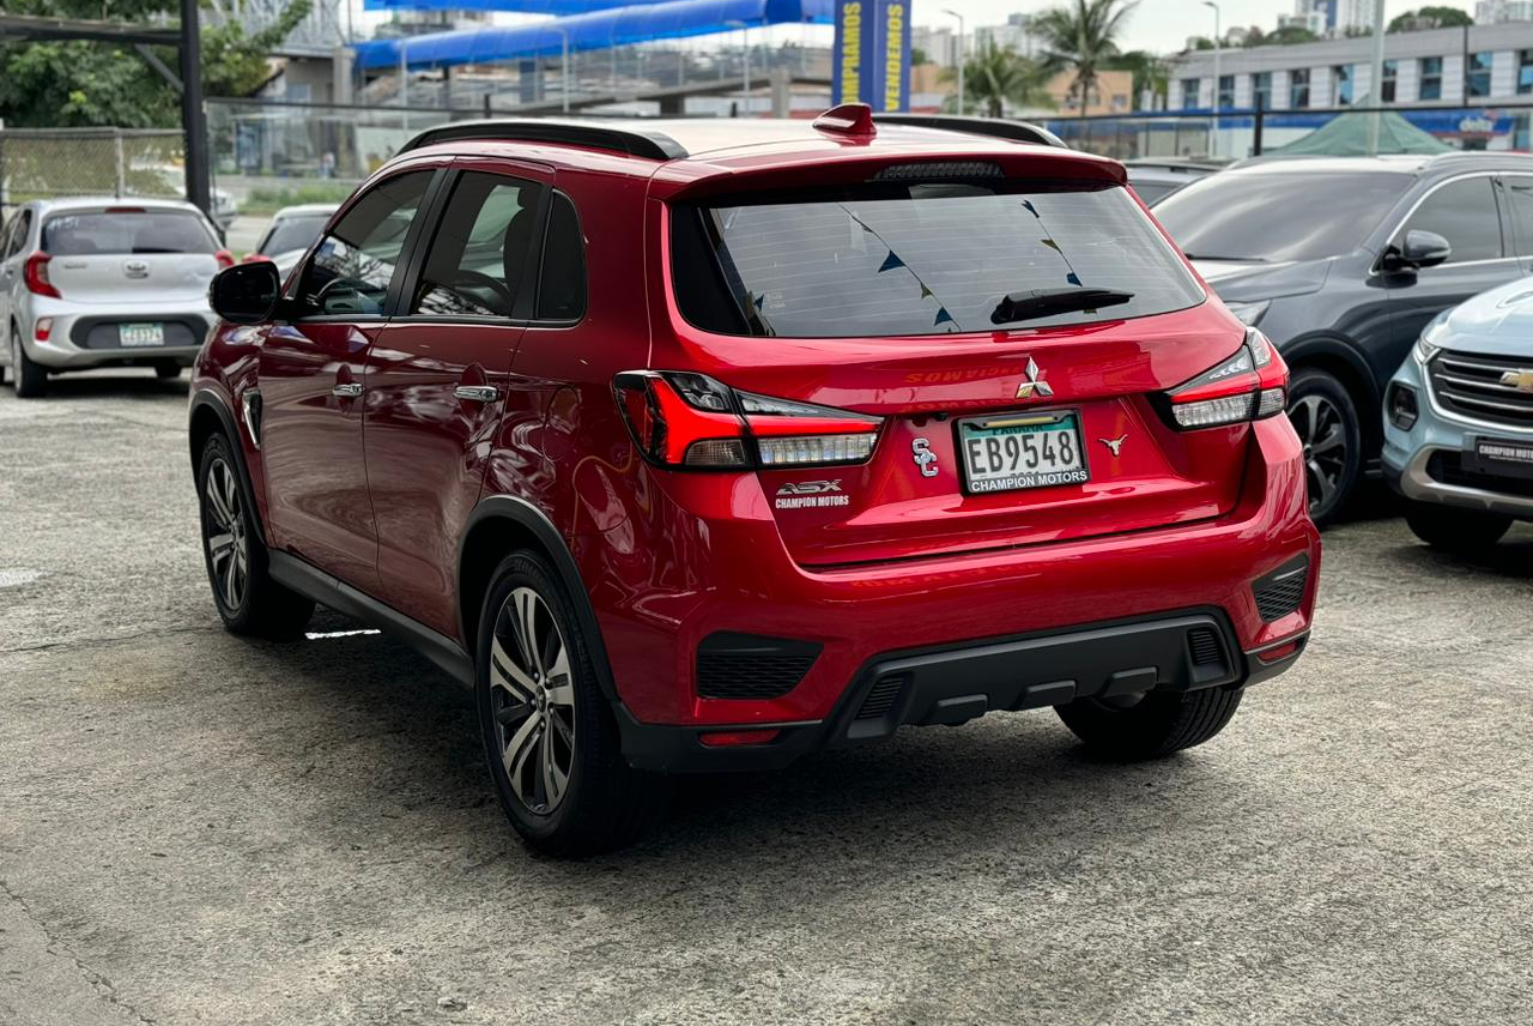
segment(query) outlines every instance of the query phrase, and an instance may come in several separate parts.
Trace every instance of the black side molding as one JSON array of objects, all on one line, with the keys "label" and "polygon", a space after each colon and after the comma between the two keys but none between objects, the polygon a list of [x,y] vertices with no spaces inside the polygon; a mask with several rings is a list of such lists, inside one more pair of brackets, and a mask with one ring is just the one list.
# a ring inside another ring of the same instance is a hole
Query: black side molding
[{"label": "black side molding", "polygon": [[401,637],[437,665],[461,683],[472,686],[474,677],[472,660],[457,642],[425,626],[289,553],[274,551],[268,553],[270,573],[276,581],[322,605],[377,626]]}]

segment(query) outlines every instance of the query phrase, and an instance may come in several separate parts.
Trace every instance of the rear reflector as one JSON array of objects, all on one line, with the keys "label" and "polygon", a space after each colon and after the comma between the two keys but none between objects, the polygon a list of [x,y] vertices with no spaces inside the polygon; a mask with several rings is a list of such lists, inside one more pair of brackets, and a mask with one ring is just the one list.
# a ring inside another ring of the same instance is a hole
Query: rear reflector
[{"label": "rear reflector", "polygon": [[782,732],[777,729],[766,729],[762,730],[726,731],[703,733],[698,738],[704,745],[715,747],[751,745],[768,743],[776,739]]},{"label": "rear reflector", "polygon": [[44,317],[39,319],[35,322],[34,329],[34,336],[37,341],[48,341],[50,337],[54,321],[52,317]]}]

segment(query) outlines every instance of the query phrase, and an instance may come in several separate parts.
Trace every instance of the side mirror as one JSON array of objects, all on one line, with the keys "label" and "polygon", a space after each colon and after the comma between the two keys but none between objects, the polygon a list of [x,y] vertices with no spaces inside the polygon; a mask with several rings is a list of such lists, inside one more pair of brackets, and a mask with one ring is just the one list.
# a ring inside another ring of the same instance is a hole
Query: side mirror
[{"label": "side mirror", "polygon": [[1451,245],[1446,238],[1434,232],[1416,229],[1407,232],[1403,241],[1403,247],[1391,246],[1385,250],[1383,266],[1386,271],[1412,270],[1440,265],[1451,257]]},{"label": "side mirror", "polygon": [[261,323],[272,319],[281,298],[281,280],[275,265],[267,261],[240,264],[224,269],[213,278],[209,291],[209,303],[218,316],[231,323],[244,325]]}]

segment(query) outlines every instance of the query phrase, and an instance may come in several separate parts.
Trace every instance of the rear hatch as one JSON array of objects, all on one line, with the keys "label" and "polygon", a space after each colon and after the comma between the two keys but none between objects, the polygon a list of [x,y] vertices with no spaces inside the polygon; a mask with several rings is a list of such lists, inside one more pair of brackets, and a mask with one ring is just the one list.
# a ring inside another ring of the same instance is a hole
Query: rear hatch
[{"label": "rear hatch", "polygon": [[[826,192],[716,197],[672,206],[674,328],[696,369],[734,388],[759,450],[759,476],[784,541],[800,564],[821,567],[901,560],[1143,530],[1219,516],[1233,507],[1240,489],[1250,418],[1196,430],[1179,430],[1168,393],[1245,352],[1245,329],[1206,297],[1176,252],[1123,187],[1096,181],[1022,181],[976,175],[971,164],[938,166],[927,181],[917,172]],[[863,415],[873,452],[775,446],[769,436],[857,429],[853,421],[838,426],[832,411]],[[1254,404],[1255,373],[1248,362],[1228,370]],[[829,408],[823,411],[772,405],[769,398]],[[1199,397],[1220,383],[1205,379]]]},{"label": "rear hatch", "polygon": [[209,283],[220,267],[219,244],[204,219],[193,211],[135,206],[110,206],[95,210],[70,210],[49,214],[42,226],[41,251],[47,255],[46,278],[64,300],[89,304],[143,304],[176,307],[205,298]]}]

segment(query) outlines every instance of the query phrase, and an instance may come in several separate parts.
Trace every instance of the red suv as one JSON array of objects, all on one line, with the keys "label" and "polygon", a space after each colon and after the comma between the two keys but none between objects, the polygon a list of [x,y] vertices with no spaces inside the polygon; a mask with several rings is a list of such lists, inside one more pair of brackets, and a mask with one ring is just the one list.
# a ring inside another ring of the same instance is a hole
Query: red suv
[{"label": "red suv", "polygon": [[1287,370],[1273,348],[1214,299],[1107,159],[958,129],[884,122],[851,105],[813,121],[486,122],[428,130],[359,189],[284,285],[268,263],[222,271],[211,295],[222,320],[197,360],[190,432],[210,580],[220,615],[235,633],[295,637],[318,602],[395,630],[475,691],[492,774],[511,822],[537,848],[572,855],[624,843],[655,814],[663,773],[779,767],[808,752],[889,737],[902,724],[957,724],[991,711],[1052,706],[1086,744],[1111,759],[1156,757],[1211,739],[1233,715],[1246,686],[1292,666],[1307,640],[1320,554],[1307,512],[1302,448],[1283,413]]}]

